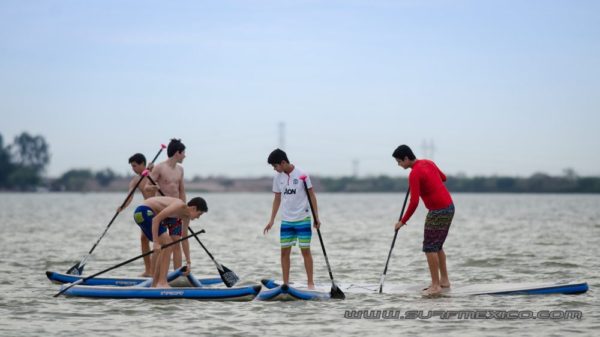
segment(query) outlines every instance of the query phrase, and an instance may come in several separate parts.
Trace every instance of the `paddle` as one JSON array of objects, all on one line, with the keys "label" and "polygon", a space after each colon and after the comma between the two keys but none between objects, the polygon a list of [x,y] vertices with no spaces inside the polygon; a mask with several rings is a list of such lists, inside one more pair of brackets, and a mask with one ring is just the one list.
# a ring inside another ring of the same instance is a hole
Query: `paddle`
[{"label": "paddle", "polygon": [[[328,259],[325,248],[321,233],[319,228],[317,228],[317,231],[319,239],[324,255],[329,274],[332,284],[331,293],[331,297],[335,299],[345,299],[345,295],[340,288],[336,285]],[[306,193],[313,217],[316,220],[315,210],[314,210],[312,202],[309,194],[308,187],[306,182],[307,176],[303,174],[300,178],[303,182]]]},{"label": "paddle", "polygon": [[[82,275],[85,265],[87,261],[96,247],[105,235],[120,212],[117,210],[102,234],[90,250],[86,256],[68,270],[66,274]],[[140,178],[134,187],[129,193],[123,202],[119,209],[123,208],[127,202],[131,197],[141,182],[143,178],[147,175],[147,170],[145,170],[140,177]],[[164,144],[162,144],[160,149],[151,162],[150,165],[152,165],[161,153],[166,147]]]},{"label": "paddle", "polygon": [[[239,281],[239,277],[232,271],[226,267],[217,262],[212,255],[202,243],[197,236],[194,236],[197,241],[202,247],[213,261],[217,268],[221,278],[227,287],[231,287]],[[149,176],[147,177],[152,184],[157,185],[152,178]],[[166,196],[159,187],[158,191],[162,196]],[[188,229],[193,233],[192,229],[188,224]]]},{"label": "paddle", "polygon": [[[82,278],[72,283],[68,286],[60,290],[54,297],[58,297],[69,289],[76,285],[87,281],[95,277],[122,266],[139,259],[154,253],[154,249],[142,254],[123,262],[104,270],[84,278]],[[188,239],[193,236],[196,237],[197,233],[198,234],[206,233],[204,229],[196,233],[195,234],[192,230],[192,234],[170,243],[161,247],[162,248],[166,248],[173,245],[180,243],[180,242]]]},{"label": "paddle", "polygon": [[[383,285],[388,268],[388,266],[398,233],[398,230],[395,230],[395,233],[387,259],[383,273],[381,277],[380,282],[379,293],[383,293],[382,292]],[[407,201],[410,191],[410,186],[407,190],[402,209],[399,219],[399,221],[402,219]]]}]

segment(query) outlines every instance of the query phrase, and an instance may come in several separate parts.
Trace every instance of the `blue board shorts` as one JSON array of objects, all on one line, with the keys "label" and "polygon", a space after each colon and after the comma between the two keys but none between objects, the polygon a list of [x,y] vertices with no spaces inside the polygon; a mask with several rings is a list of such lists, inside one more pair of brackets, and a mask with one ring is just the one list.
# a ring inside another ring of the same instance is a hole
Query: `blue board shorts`
[{"label": "blue board shorts", "polygon": [[302,220],[293,222],[289,221],[282,221],[280,229],[280,240],[281,248],[289,248],[296,245],[297,240],[301,249],[306,249],[310,248],[310,244],[312,235],[311,224],[311,219],[312,218],[308,217]]},{"label": "blue board shorts", "polygon": [[[152,220],[155,215],[153,210],[149,207],[145,205],[141,205],[136,208],[134,212],[134,220],[138,225],[147,238],[151,241],[153,241],[152,232]],[[158,235],[160,236],[168,230],[167,225],[162,223],[161,223],[159,227]]]}]

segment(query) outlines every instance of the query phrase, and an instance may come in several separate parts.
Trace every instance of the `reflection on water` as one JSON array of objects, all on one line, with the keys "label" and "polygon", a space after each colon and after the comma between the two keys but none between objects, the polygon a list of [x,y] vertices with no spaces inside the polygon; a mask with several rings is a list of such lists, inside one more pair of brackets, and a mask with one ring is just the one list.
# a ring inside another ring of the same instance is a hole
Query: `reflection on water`
[{"label": "reflection on water", "polygon": [[[54,335],[59,336],[156,336],[189,334],[257,336],[262,335],[388,335],[393,328],[405,334],[491,335],[516,333],[520,335],[541,335],[558,334],[562,331],[589,334],[599,328],[595,290],[600,286],[598,248],[600,241],[600,195],[522,195],[454,194],[457,212],[445,246],[451,279],[456,284],[552,281],[588,281],[590,292],[577,296],[548,296],[476,297],[425,299],[418,295],[352,294],[346,301],[269,303],[218,303],[183,300],[152,301],[146,300],[98,300],[51,297],[59,289],[45,278],[45,270],[65,271],[86,254],[105,228],[124,196],[120,194],[0,194],[0,318],[0,336]],[[322,231],[335,278],[341,282],[378,283],[393,236],[393,226],[401,208],[403,194],[318,194],[323,225]],[[280,277],[278,229],[263,237],[262,230],[268,219],[272,200],[270,194],[205,194],[211,211],[193,224],[196,231],[204,227],[203,241],[218,260],[241,276],[244,282]],[[532,320],[509,321],[497,320],[476,321],[431,319],[427,320],[356,320],[343,318],[346,310],[474,310],[491,308],[499,310],[582,310],[584,319],[553,324]],[[408,225],[400,230],[385,284],[428,284],[428,271],[421,248],[424,211],[421,207]],[[139,230],[131,219],[132,207],[118,217],[86,266],[86,274],[96,272],[139,254]],[[215,267],[198,245],[191,243],[194,273],[198,276],[216,275]],[[317,281],[328,282],[328,275],[316,234],[312,245]],[[292,264],[292,280],[304,281],[302,258],[295,249]],[[110,275],[134,276],[143,268],[140,260],[115,271]]]}]

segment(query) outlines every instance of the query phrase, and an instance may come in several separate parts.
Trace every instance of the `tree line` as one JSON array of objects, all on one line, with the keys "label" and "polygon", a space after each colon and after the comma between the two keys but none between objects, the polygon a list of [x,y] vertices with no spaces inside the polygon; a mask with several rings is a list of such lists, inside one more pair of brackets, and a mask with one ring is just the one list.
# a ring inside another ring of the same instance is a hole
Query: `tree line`
[{"label": "tree line", "polygon": [[44,174],[51,157],[49,146],[44,137],[40,135],[30,135],[26,131],[15,137],[12,143],[4,145],[4,137],[0,133],[0,190],[19,191],[34,191],[41,188],[56,191],[84,191],[108,186],[112,181],[120,177],[108,168],[95,172],[88,169],[71,169],[56,179],[45,179]]},{"label": "tree line", "polygon": [[[472,177],[467,177],[463,175],[448,176],[446,183],[447,188],[452,192],[497,193],[600,193],[600,177],[579,177],[572,169],[566,169],[564,175],[558,176],[553,176],[543,173],[536,173],[528,177],[516,177],[498,176],[486,177],[482,176]],[[322,178],[318,179],[323,191],[334,192],[395,192],[406,191],[408,184],[408,178],[397,178],[386,176],[379,176],[375,177],[357,178],[352,177],[334,178]]]},{"label": "tree line", "polygon": [[[5,145],[0,133],[0,190],[25,191],[34,191],[41,188],[53,191],[90,191],[106,189],[114,180],[123,178],[108,168],[97,171],[86,169],[71,169],[55,179],[45,179],[44,174],[51,157],[48,144],[44,137],[23,132],[15,137],[12,143]],[[581,177],[572,169],[565,169],[561,176],[553,176],[543,173],[536,173],[529,177],[487,176],[468,177],[464,175],[449,176],[446,185],[451,192],[469,192],[486,193],[490,192],[513,193],[600,193],[600,177]],[[313,182],[322,192],[397,192],[407,190],[408,179],[381,175],[372,177],[313,177]],[[236,179],[224,178],[194,178],[194,182],[205,180],[218,180],[218,183],[233,185]],[[264,187],[264,191],[270,191],[272,178],[256,178]]]}]

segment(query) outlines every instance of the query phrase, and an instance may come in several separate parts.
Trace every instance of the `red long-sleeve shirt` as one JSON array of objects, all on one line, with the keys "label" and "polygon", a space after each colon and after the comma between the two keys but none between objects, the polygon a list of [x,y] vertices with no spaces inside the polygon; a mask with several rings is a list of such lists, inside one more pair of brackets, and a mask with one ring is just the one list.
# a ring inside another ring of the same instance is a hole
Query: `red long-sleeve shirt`
[{"label": "red long-sleeve shirt", "polygon": [[419,198],[421,198],[429,210],[433,210],[446,208],[452,204],[452,200],[450,195],[444,184],[446,177],[442,171],[430,160],[421,159],[415,161],[409,176],[410,200],[408,208],[402,219],[402,223],[406,223],[414,213],[419,203]]}]

